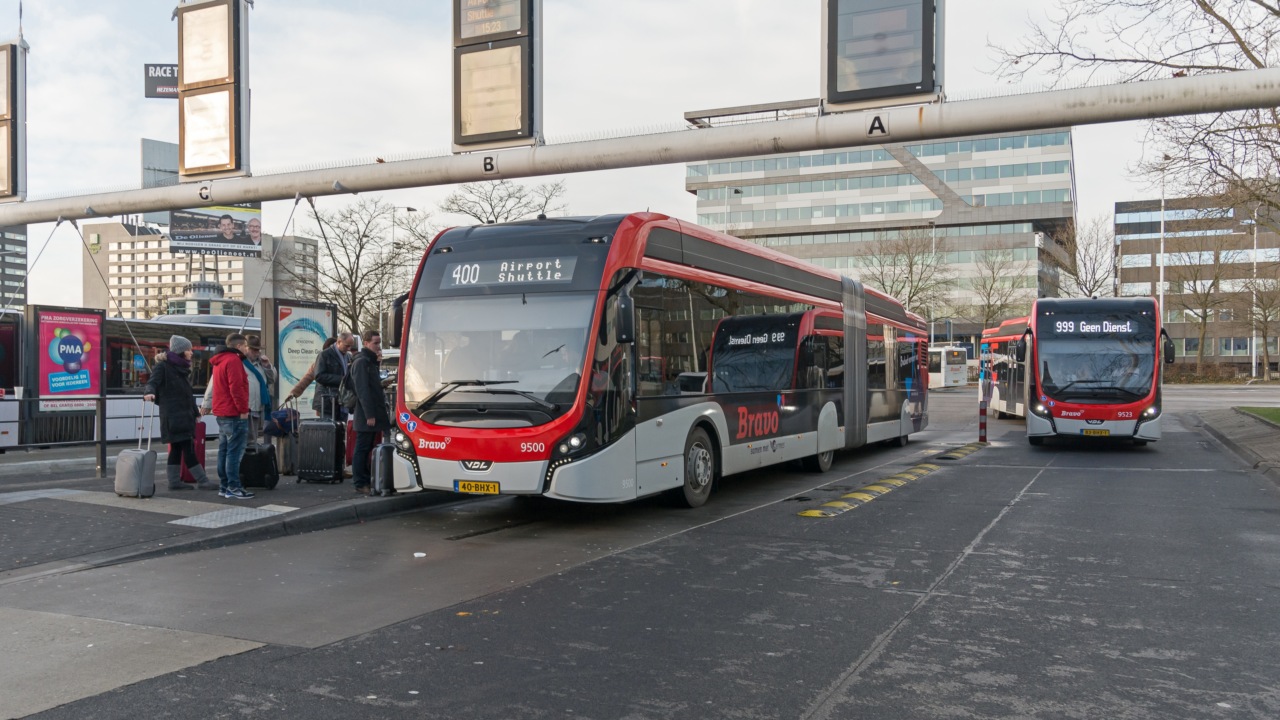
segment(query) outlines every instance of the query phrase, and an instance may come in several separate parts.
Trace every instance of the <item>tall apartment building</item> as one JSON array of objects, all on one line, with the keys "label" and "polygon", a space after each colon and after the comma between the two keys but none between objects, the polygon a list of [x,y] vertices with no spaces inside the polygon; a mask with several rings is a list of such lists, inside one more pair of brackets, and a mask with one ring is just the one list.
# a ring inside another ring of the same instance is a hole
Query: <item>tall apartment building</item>
[{"label": "tall apartment building", "polygon": [[[290,284],[280,266],[296,253],[313,259],[318,251],[317,240],[292,236],[279,237],[263,236],[263,258],[189,255],[168,253],[169,239],[155,226],[113,222],[83,226],[89,250],[83,253],[83,306],[105,308],[109,317],[146,318],[165,313],[169,300],[183,296],[186,284],[203,279],[220,283],[224,289],[226,298],[251,302],[257,297],[291,297]],[[281,258],[274,264],[267,259],[279,246],[282,250]]]},{"label": "tall apartment building", "polygon": [[[998,268],[1017,288],[1009,316],[1026,312],[1035,296],[1059,296],[1059,268],[1074,261],[1057,241],[1074,218],[1074,176],[1070,129],[1066,128],[1036,132],[982,135],[928,143],[898,144],[738,158],[687,165],[686,190],[696,195],[699,223],[860,279],[870,263],[884,265],[883,248],[902,236],[926,234],[953,276],[946,306],[911,309],[935,320],[935,341],[946,341],[943,322],[951,319],[953,336],[970,340],[981,331],[979,277]],[[697,128],[816,114],[816,103],[801,102],[686,113],[686,119]]]},{"label": "tall apartment building", "polygon": [[[1161,297],[1164,324],[1177,349],[1177,362],[1195,364],[1203,346],[1203,360],[1241,372],[1252,372],[1265,354],[1249,309],[1254,300],[1250,281],[1254,278],[1280,279],[1280,236],[1274,231],[1275,220],[1259,222],[1252,208],[1230,207],[1219,198],[1195,197],[1115,203],[1115,235],[1117,243],[1117,294]],[[1273,369],[1280,357],[1275,336],[1267,340]]]},{"label": "tall apartment building", "polygon": [[0,306],[20,309],[26,305],[28,292],[27,281],[28,270],[27,261],[27,225],[18,225],[0,228]]}]

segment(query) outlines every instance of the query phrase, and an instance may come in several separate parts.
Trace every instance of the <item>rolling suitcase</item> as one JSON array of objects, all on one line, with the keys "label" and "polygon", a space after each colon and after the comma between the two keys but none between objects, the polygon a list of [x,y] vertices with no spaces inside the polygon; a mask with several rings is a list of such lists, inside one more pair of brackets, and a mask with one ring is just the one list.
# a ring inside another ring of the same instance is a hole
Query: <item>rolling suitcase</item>
[{"label": "rolling suitcase", "polygon": [[277,464],[276,451],[273,445],[268,442],[258,442],[256,439],[247,446],[240,465],[240,477],[242,485],[246,488],[274,489],[278,483],[279,475]]},{"label": "rolling suitcase", "polygon": [[[347,466],[354,467],[354,455],[355,445],[357,438],[357,432],[354,427],[354,418],[349,418],[346,422],[345,440],[346,444],[345,462]],[[383,435],[381,431],[376,431],[374,439],[374,447],[383,442]]]},{"label": "rolling suitcase", "polygon": [[[143,426],[139,428],[138,448],[122,450],[117,457],[115,472],[114,489],[117,495],[124,497],[151,498],[155,492],[156,452],[151,449],[151,420],[155,415],[146,411],[154,406],[144,400]],[[145,431],[147,435],[147,448],[142,448],[142,435]]]},{"label": "rolling suitcase", "polygon": [[[279,436],[276,444],[277,452],[277,464],[280,476],[290,476],[296,474],[297,458],[297,444],[298,432],[296,426]],[[293,411],[293,416],[297,417],[296,400],[287,400],[282,405],[282,409]]]},{"label": "rolling suitcase", "polygon": [[372,494],[382,496],[390,496],[395,494],[393,471],[393,462],[396,448],[394,444],[388,443],[381,443],[374,448],[372,458]]},{"label": "rolling suitcase", "polygon": [[[202,421],[197,420],[194,431],[193,438],[195,456],[202,466],[205,464],[206,456],[206,427]],[[191,473],[184,457],[181,462],[181,480],[186,483],[193,484],[197,481]]]},{"label": "rolling suitcase", "polygon": [[345,431],[342,423],[323,416],[318,418],[304,420],[299,424],[297,460],[297,482],[318,482],[339,483],[343,481],[344,462],[346,454]]}]

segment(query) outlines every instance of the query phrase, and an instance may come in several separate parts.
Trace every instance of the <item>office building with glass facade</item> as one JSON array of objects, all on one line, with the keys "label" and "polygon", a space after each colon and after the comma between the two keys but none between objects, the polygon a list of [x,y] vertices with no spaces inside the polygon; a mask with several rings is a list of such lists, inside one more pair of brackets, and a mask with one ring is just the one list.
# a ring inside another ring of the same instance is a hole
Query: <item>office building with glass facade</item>
[{"label": "office building with glass facade", "polygon": [[[883,250],[903,235],[928,236],[928,249],[941,253],[951,278],[945,303],[912,311],[935,321],[935,342],[946,342],[942,321],[952,320],[952,335],[970,338],[982,329],[976,278],[997,268],[1015,286],[1016,296],[1007,316],[1025,313],[1036,296],[1059,296],[1059,268],[1073,260],[1058,241],[1074,219],[1074,178],[1070,129],[1065,128],[1027,133],[1004,133],[922,143],[896,144],[739,158],[687,165],[686,189],[697,196],[698,223],[776,249],[875,285],[863,277],[869,265],[886,266]],[[685,114],[695,128],[814,115],[817,106],[800,103]]]},{"label": "office building with glass facade", "polygon": [[[1274,220],[1257,216],[1254,208],[1232,207],[1219,198],[1195,197],[1120,202],[1115,204],[1115,229],[1117,260],[1117,294],[1124,296],[1153,296],[1161,299],[1165,327],[1175,344],[1178,364],[1195,364],[1200,356],[1230,373],[1257,374],[1265,356],[1263,340],[1260,333],[1251,308],[1276,300],[1264,296],[1276,292],[1275,282],[1280,276],[1280,240]],[[1279,355],[1274,335],[1265,341],[1274,371]],[[1256,293],[1259,288],[1265,293],[1260,300]]]}]

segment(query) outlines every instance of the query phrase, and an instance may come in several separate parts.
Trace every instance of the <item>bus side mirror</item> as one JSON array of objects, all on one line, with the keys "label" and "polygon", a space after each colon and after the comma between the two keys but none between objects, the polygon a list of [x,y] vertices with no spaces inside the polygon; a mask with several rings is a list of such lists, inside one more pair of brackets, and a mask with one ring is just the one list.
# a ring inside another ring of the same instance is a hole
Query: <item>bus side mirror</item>
[{"label": "bus side mirror", "polygon": [[405,309],[404,308],[408,297],[407,293],[396,298],[393,303],[392,311],[393,315],[391,327],[391,341],[389,347],[394,348],[400,348],[403,337],[403,329]]},{"label": "bus side mirror", "polygon": [[1165,336],[1163,346],[1164,362],[1167,364],[1173,364],[1175,360],[1175,346],[1172,340],[1167,336]]},{"label": "bus side mirror", "polygon": [[1021,338],[1015,342],[1014,349],[1014,353],[1015,359],[1019,362],[1024,362],[1026,359],[1026,351],[1027,347],[1025,339]]},{"label": "bus side mirror", "polygon": [[629,293],[624,291],[618,295],[616,323],[615,340],[618,344],[632,344],[635,340],[635,333],[634,302]]}]

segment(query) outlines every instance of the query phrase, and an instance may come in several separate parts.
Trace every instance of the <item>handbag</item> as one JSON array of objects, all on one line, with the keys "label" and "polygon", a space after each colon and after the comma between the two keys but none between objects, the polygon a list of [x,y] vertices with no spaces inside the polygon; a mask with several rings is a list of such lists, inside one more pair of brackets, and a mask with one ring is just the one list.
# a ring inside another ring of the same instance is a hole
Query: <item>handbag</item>
[{"label": "handbag", "polygon": [[264,422],[263,434],[274,437],[283,437],[295,434],[300,420],[300,414],[295,408],[283,407],[271,412]]}]

